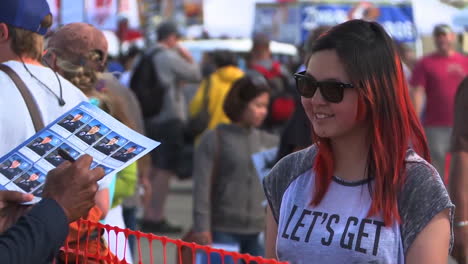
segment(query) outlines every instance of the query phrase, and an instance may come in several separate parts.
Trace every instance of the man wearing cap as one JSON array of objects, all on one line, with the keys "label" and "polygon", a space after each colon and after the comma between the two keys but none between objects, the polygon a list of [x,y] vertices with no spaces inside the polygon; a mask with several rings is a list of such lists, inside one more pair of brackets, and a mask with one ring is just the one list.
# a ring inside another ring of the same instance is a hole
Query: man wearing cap
[{"label": "man wearing cap", "polygon": [[412,87],[413,102],[417,114],[420,116],[423,110],[424,98],[426,99],[424,115],[422,121],[426,134],[433,165],[438,171],[440,175],[444,175],[445,169],[445,159],[446,155],[449,150],[451,130],[453,125],[454,107],[454,97],[458,86],[468,72],[468,59],[463,55],[456,52],[454,47],[456,40],[456,35],[448,25],[443,24],[435,27],[433,33],[436,48],[435,52],[421,59],[416,65],[413,72],[410,83]]},{"label": "man wearing cap", "polygon": [[184,49],[178,44],[179,34],[177,27],[173,22],[162,22],[157,30],[158,43],[153,49],[157,50],[153,57],[153,61],[158,79],[163,85],[165,90],[161,112],[146,121],[147,135],[163,144],[151,153],[154,168],[152,184],[153,190],[153,195],[151,203],[145,209],[145,214],[142,223],[142,228],[150,231],[162,233],[173,233],[180,232],[181,228],[169,224],[165,218],[164,207],[169,188],[169,179],[177,175],[180,166],[182,150],[184,146],[184,124],[187,118],[186,102],[182,88],[179,84],[181,81],[190,82],[197,82],[201,80],[201,73],[199,68],[188,51]]},{"label": "man wearing cap", "polygon": [[[68,163],[48,176],[43,200],[34,206],[27,216],[21,219],[10,229],[0,236],[0,259],[2,263],[43,263],[53,255],[63,243],[68,231],[68,223],[86,214],[95,203],[96,181],[105,176],[101,169],[91,171],[87,169],[92,161],[92,157],[86,155],[74,164]],[[25,84],[38,106],[40,115],[44,124],[48,124],[87,98],[82,92],[69,82],[41,63],[45,34],[52,23],[52,16],[46,0],[2,0],[0,11],[0,62],[12,69]],[[23,97],[10,77],[0,70],[0,157],[4,155],[36,133],[33,122]],[[33,197],[15,192],[0,191],[0,233],[5,230],[5,219],[12,216],[2,212],[8,207],[11,213],[22,212],[20,203],[30,201]],[[77,185],[67,184],[76,181]],[[77,195],[68,195],[73,192]]]},{"label": "man wearing cap", "polygon": [[[62,27],[52,34],[48,40],[47,47],[47,53],[44,58],[48,65],[71,81],[89,97],[95,96],[97,74],[104,70],[108,55],[108,43],[103,33],[98,29],[90,24],[77,22],[68,24]],[[77,72],[84,72],[78,75]]]},{"label": "man wearing cap", "polygon": [[289,82],[290,74],[286,67],[272,57],[270,46],[270,39],[265,33],[256,33],[253,37],[251,50],[249,54],[249,58],[247,74],[256,78],[262,78],[266,79],[271,90],[270,108],[263,124],[262,128],[274,133],[279,134],[282,130],[287,120],[289,120],[294,110],[294,101],[289,91]]},{"label": "man wearing cap", "polygon": [[[86,96],[72,84],[49,68],[41,64],[44,42],[44,36],[52,22],[52,17],[46,0],[4,0],[0,9],[0,62],[9,67],[17,73],[31,93],[38,106],[44,124],[50,123],[82,101],[87,100]],[[2,156],[31,136],[36,132],[29,112],[24,100],[17,87],[7,74],[0,70],[0,85],[1,89],[0,104],[2,108],[0,115],[0,156]]]}]

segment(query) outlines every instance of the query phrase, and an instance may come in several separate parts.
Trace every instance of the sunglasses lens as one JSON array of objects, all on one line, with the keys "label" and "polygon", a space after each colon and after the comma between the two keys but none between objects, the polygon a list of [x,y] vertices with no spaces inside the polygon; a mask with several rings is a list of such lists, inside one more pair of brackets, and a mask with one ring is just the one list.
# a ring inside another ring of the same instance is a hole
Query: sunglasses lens
[{"label": "sunglasses lens", "polygon": [[295,75],[296,83],[296,87],[299,93],[303,97],[308,98],[312,98],[317,90],[320,89],[320,92],[324,99],[332,103],[340,103],[343,99],[344,91],[346,84],[339,82],[330,81],[318,82],[312,77],[306,76],[303,72]]},{"label": "sunglasses lens", "polygon": [[315,82],[305,77],[298,77],[300,78],[296,78],[296,83],[297,89],[300,95],[306,98],[312,98],[314,95],[317,89],[317,86]]},{"label": "sunglasses lens", "polygon": [[323,82],[325,83],[321,83],[321,87],[320,91],[323,97],[328,101],[333,103],[337,103],[341,102],[343,98],[343,94],[344,90],[343,86],[338,83],[330,82]]}]

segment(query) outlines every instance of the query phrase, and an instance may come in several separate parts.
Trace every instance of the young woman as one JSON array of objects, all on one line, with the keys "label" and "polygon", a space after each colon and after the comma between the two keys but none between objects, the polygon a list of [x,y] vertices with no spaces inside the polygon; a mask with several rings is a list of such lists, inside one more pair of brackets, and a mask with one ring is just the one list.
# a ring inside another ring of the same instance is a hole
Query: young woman
[{"label": "young woman", "polygon": [[195,238],[198,243],[203,244],[219,243],[239,245],[241,252],[257,256],[263,256],[263,248],[259,242],[259,234],[264,230],[265,210],[262,204],[265,198],[262,191],[261,182],[251,159],[252,154],[277,145],[278,138],[258,129],[266,117],[269,100],[269,88],[264,78],[242,77],[235,82],[226,97],[224,104],[224,111],[233,123],[229,124],[222,124],[204,134],[195,152],[193,178],[194,176],[194,202],[193,206]]},{"label": "young woman", "polygon": [[305,72],[295,75],[298,90],[302,97],[302,103],[313,128],[317,143],[311,147],[285,157],[273,169],[264,182],[264,189],[269,202],[267,217],[266,256],[293,263],[447,263],[449,250],[452,244],[451,223],[454,208],[438,173],[430,164],[426,140],[409,98],[401,63],[391,39],[379,23],[353,20],[334,27],[320,37],[315,44]]},{"label": "young woman", "polygon": [[[44,62],[50,67],[79,88],[89,99],[90,103],[94,104],[131,128],[135,128],[135,121],[129,118],[128,109],[124,101],[109,90],[103,89],[106,83],[103,79],[102,75],[107,58],[107,42],[102,32],[93,26],[85,23],[71,23],[62,27],[49,38],[47,47],[48,51],[44,57]],[[137,175],[136,166],[132,165],[116,175],[107,175],[96,196],[96,205],[86,219],[93,221],[104,221],[108,224],[123,223],[123,218],[120,207],[112,207],[114,198],[120,199],[125,191],[120,188],[134,188]],[[79,246],[83,248],[86,244],[88,252],[93,252],[99,247],[101,256],[106,254],[106,247],[83,243],[87,236],[82,234],[80,241],[76,240],[76,232],[80,232],[76,223],[70,226],[69,242],[71,241],[70,247]],[[124,250],[118,252],[113,243],[109,243],[111,251],[117,254],[121,260]],[[131,254],[127,247],[126,259],[131,264]],[[119,245],[124,245],[125,240],[119,235]],[[115,189],[116,183],[119,189],[115,197]],[[94,263],[91,257],[86,260],[90,263]],[[93,235],[98,230],[91,230]],[[109,239],[114,240],[112,233]],[[122,224],[118,227],[126,228]]]}]

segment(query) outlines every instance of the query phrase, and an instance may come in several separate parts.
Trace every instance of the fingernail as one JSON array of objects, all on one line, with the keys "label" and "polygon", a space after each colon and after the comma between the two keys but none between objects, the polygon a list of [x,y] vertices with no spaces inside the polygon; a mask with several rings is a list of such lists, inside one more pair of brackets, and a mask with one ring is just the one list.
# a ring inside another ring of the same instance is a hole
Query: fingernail
[{"label": "fingernail", "polygon": [[30,194],[23,194],[23,198],[24,200],[28,200],[29,201],[34,199],[34,195]]}]

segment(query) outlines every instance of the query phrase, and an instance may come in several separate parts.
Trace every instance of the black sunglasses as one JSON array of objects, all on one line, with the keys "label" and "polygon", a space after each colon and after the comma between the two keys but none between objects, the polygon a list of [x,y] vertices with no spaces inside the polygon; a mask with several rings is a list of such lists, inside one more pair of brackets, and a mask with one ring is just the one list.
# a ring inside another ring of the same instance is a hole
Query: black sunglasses
[{"label": "black sunglasses", "polygon": [[296,81],[296,88],[301,96],[307,98],[312,98],[314,95],[317,89],[320,89],[320,92],[324,99],[332,103],[338,103],[343,100],[344,90],[346,88],[354,88],[353,84],[339,82],[337,81],[326,81],[320,82],[310,75],[306,74],[306,71],[298,73],[294,73],[294,77]]}]

